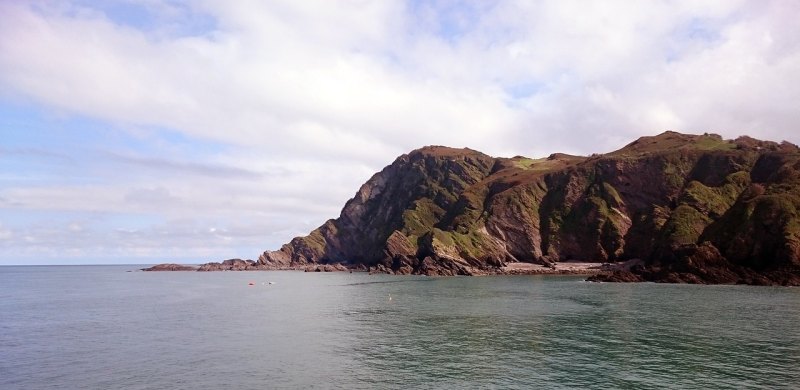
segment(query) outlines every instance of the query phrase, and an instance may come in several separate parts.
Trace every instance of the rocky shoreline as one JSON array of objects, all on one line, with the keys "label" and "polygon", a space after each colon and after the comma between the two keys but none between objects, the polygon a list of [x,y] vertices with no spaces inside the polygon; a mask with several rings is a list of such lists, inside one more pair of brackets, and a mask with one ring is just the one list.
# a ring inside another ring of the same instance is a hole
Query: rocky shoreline
[{"label": "rocky shoreline", "polygon": [[352,271],[353,269],[340,264],[330,265],[326,265],[312,264],[304,266],[284,266],[270,265],[258,263],[252,260],[234,259],[230,259],[219,262],[211,262],[202,264],[197,266],[191,265],[168,263],[164,263],[145,268],[139,270],[149,272],[174,271],[191,271],[204,272],[227,271],[266,271],[287,270],[311,272],[339,272]]},{"label": "rocky shoreline", "polygon": [[582,262],[554,262],[547,265],[517,262],[504,264],[498,267],[483,268],[464,266],[460,268],[438,267],[417,268],[401,267],[394,268],[379,264],[373,266],[336,264],[277,265],[273,264],[263,264],[253,260],[233,259],[202,264],[197,266],[169,263],[159,264],[140,270],[150,272],[168,271],[173,272],[187,271],[204,272],[239,271],[287,271],[320,272],[362,272],[372,274],[444,276],[532,275],[576,275],[586,276],[589,282],[602,282],[633,283],[642,282],[704,284],[736,284],[794,286],[800,285],[800,280],[797,276],[797,270],[780,270],[767,273],[757,273],[742,267],[733,267],[729,264],[719,264],[709,263],[707,259],[696,256],[691,261],[683,263],[683,267],[675,267],[670,264],[664,265],[647,264],[643,261],[638,259],[614,263]]},{"label": "rocky shoreline", "polygon": [[171,263],[158,264],[151,267],[139,269],[148,272],[177,271],[211,272],[220,271],[292,271],[315,272],[365,272],[371,274],[383,274],[406,275],[418,274],[429,276],[453,276],[460,275],[469,276],[492,275],[581,275],[592,276],[615,269],[613,265],[605,263],[575,262],[563,262],[546,265],[527,263],[511,263],[498,267],[487,268],[467,267],[455,270],[447,268],[429,268],[417,273],[410,269],[404,268],[393,269],[380,264],[374,266],[334,264],[313,264],[289,266],[262,264],[252,260],[230,259],[219,262],[209,262],[197,266]]},{"label": "rocky shoreline", "polygon": [[197,266],[171,263],[159,264],[140,270],[150,272],[168,271],[173,272],[189,271],[202,272],[237,271],[292,271],[315,272],[362,272],[373,274],[442,276],[533,275],[582,275],[592,282],[614,282],[631,283],[651,281],[661,283],[773,285],[795,286],[800,284],[797,270],[778,270],[767,273],[757,273],[745,268],[719,263],[720,259],[714,257],[711,250],[702,248],[692,252],[692,256],[679,267],[672,263],[664,264],[649,264],[639,259],[613,263],[583,262],[568,261],[543,264],[516,262],[503,264],[497,267],[445,266],[429,266],[413,268],[406,266],[395,267],[378,264],[371,266],[364,265],[326,264],[282,265],[261,263],[253,260],[230,259],[219,262],[209,262]]}]

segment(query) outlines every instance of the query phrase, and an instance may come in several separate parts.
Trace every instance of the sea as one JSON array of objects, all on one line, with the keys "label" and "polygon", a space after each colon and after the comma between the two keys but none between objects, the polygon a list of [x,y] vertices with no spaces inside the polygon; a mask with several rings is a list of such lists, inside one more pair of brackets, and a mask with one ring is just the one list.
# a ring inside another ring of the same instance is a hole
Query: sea
[{"label": "sea", "polygon": [[0,266],[0,389],[467,389],[614,389],[800,389],[800,289],[785,287],[591,283],[578,276],[519,276],[441,277],[377,275],[361,273],[245,272],[140,272],[140,266]]}]

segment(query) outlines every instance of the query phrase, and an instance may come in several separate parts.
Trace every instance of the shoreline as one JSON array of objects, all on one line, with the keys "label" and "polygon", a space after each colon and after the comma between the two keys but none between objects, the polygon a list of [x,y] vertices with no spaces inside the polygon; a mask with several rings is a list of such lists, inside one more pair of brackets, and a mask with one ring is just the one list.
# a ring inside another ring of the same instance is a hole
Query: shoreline
[{"label": "shoreline", "polygon": [[713,282],[704,281],[691,274],[681,274],[669,273],[665,275],[639,275],[633,270],[643,267],[643,260],[634,259],[623,262],[610,263],[606,262],[580,262],[576,261],[554,262],[548,265],[518,262],[505,264],[500,267],[479,268],[457,263],[458,270],[445,266],[430,267],[414,270],[409,267],[389,268],[380,263],[369,267],[364,265],[322,264],[291,265],[261,264],[250,260],[232,259],[227,261],[193,265],[166,263],[138,269],[147,272],[184,272],[269,271],[320,272],[361,272],[370,274],[403,275],[418,275],[435,277],[458,276],[490,276],[494,275],[525,276],[542,275],[585,276],[587,281],[596,282],[634,283],[642,282],[706,284],[737,284],[783,286],[798,286],[800,283],[769,279],[765,277],[738,282],[728,280]]},{"label": "shoreline", "polygon": [[[280,271],[313,272],[363,272],[371,274],[382,274],[409,275],[409,273],[395,272],[384,267],[367,267],[363,265],[349,266],[341,264],[317,264],[286,266],[279,266],[258,264],[252,261],[235,259],[237,260],[227,260],[220,263],[208,263],[196,265],[167,263],[154,265],[150,267],[138,269],[147,272],[222,272],[231,271],[235,272],[250,271]],[[520,263],[508,263],[501,267],[486,269],[470,269],[472,276],[495,275],[585,275],[589,276],[612,270],[619,267],[607,263],[593,262],[555,262],[548,266],[539,264],[518,262]],[[427,276],[447,276],[449,275],[432,273]]]},{"label": "shoreline", "polygon": [[608,270],[606,263],[584,262],[554,262],[551,266],[529,263],[510,263],[500,268],[501,272],[497,274],[506,275],[594,275]]}]

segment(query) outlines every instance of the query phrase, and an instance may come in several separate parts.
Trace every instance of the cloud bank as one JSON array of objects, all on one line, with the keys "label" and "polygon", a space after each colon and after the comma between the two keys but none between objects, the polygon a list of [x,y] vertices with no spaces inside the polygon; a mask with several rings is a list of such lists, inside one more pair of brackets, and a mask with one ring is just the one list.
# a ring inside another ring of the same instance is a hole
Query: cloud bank
[{"label": "cloud bank", "polygon": [[0,3],[0,127],[4,140],[0,147],[0,262],[121,261],[206,261],[231,256],[252,257],[332,218],[363,181],[400,154],[429,143],[473,148],[495,155],[544,155],[557,151],[581,154],[612,151],[637,137],[670,129],[687,132],[715,132],[729,138],[741,135],[799,143],[800,102],[800,4],[790,1],[625,1],[369,2],[357,1],[185,2],[150,0],[105,2],[71,1]]}]

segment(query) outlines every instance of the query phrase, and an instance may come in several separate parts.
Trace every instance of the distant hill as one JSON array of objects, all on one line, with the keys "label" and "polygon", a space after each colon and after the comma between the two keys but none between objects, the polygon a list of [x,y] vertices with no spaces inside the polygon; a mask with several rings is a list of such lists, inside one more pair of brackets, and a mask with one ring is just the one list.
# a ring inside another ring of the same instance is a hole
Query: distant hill
[{"label": "distant hill", "polygon": [[305,237],[297,237],[277,251],[265,251],[257,261],[262,266],[290,268],[318,264],[340,264],[399,274],[458,275],[490,273],[511,262],[548,263],[571,260],[628,263],[614,272],[597,275],[594,280],[623,281],[658,281],[700,283],[800,284],[800,149],[793,144],[762,141],[747,137],[727,141],[714,134],[694,135],[666,132],[657,136],[643,137],[614,152],[587,157],[556,154],[538,160],[524,157],[497,158],[469,149],[428,146],[403,155],[368,180],[346,204],[338,218],[331,219]]}]

